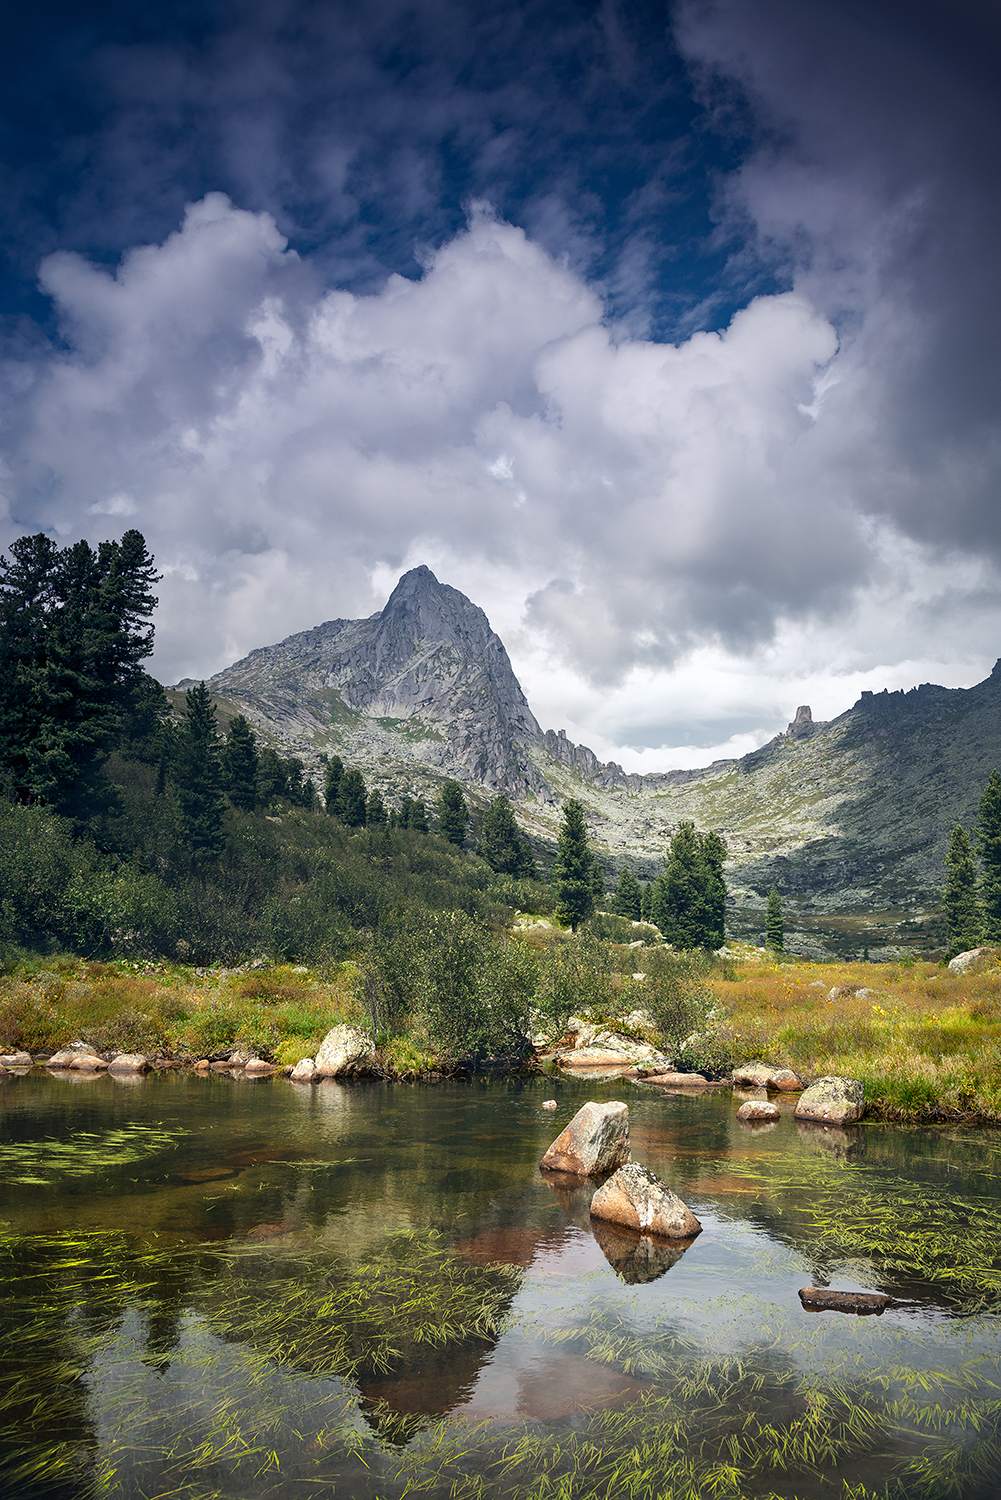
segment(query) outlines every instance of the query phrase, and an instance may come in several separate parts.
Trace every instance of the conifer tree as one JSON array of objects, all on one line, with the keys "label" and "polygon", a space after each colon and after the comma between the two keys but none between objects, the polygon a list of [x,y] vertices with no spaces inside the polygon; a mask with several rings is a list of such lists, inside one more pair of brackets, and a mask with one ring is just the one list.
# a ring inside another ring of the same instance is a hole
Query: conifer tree
[{"label": "conifer tree", "polygon": [[642,921],[642,890],[636,878],[628,868],[624,867],[621,872],[613,899],[612,910],[618,915],[634,921]]},{"label": "conifer tree", "polygon": [[324,790],[324,803],[327,813],[336,816],[337,812],[340,783],[344,773],[344,766],[341,757],[335,754],[331,756],[326,766]]},{"label": "conifer tree", "polygon": [[411,803],[408,826],[411,830],[425,834],[430,832],[426,804],[422,798],[418,798]]},{"label": "conifer tree", "polygon": [[243,811],[253,811],[257,804],[258,788],[258,756],[255,736],[249,723],[244,715],[237,715],[231,722],[221,756],[224,788],[233,806]]},{"label": "conifer tree", "polygon": [[520,878],[530,866],[534,866],[534,859],[517,826],[511,804],[505,795],[500,794],[491,801],[484,814],[481,840],[477,851],[496,872],[510,874]]},{"label": "conifer tree", "polygon": [[990,944],[1001,944],[1001,774],[995,769],[989,778],[979,803],[977,846],[981,867],[980,898],[983,915],[983,939]]},{"label": "conifer tree", "polygon": [[181,839],[198,863],[218,859],[224,845],[223,820],[222,771],[214,706],[204,681],[187,691],[185,718],[177,734],[173,771],[173,781],[177,798]]},{"label": "conifer tree", "polygon": [[440,836],[462,849],[469,817],[467,806],[459,783],[454,780],[446,780],[442,787],[437,806],[438,831]]},{"label": "conifer tree", "polygon": [[579,925],[591,915],[594,908],[592,877],[593,854],[590,848],[583,807],[577,799],[569,799],[564,806],[563,820],[558,836],[557,855],[553,865],[552,880],[557,899],[556,917],[576,933]]},{"label": "conifer tree", "polygon": [[784,952],[784,922],[781,896],[777,888],[773,885],[768,896],[766,912],[766,948],[779,953]]},{"label": "conifer tree", "polygon": [[591,883],[592,895],[595,908],[600,907],[604,902],[606,890],[606,882],[604,872],[599,860],[595,854],[592,858],[591,871]]},{"label": "conifer tree", "polygon": [[270,746],[265,746],[258,758],[257,797],[262,807],[266,809],[273,807],[279,800],[287,796],[288,790],[288,766],[284,759]]},{"label": "conifer tree", "polygon": [[725,912],[726,890],[722,871],[726,852],[722,839],[715,833],[699,834],[691,821],[683,821],[671,841],[667,867],[655,883],[651,901],[651,917],[667,941],[680,948],[689,949],[698,947],[717,948],[725,941]]},{"label": "conifer tree", "polygon": [[983,925],[983,914],[977,899],[977,874],[968,834],[962,826],[957,825],[950,836],[945,862],[948,871],[943,896],[943,907],[949,935],[949,955],[954,955],[976,947],[980,942]]},{"label": "conifer tree", "polygon": [[340,784],[338,795],[338,815],[341,821],[350,827],[363,827],[366,820],[367,791],[361,772],[355,767],[344,771]]},{"label": "conifer tree", "polygon": [[653,899],[655,882],[646,882],[641,887],[641,894],[640,919],[645,922],[653,922]]},{"label": "conifer tree", "polygon": [[721,837],[715,831],[709,831],[700,837],[701,855],[705,871],[704,920],[704,946],[715,950],[725,945],[726,893],[724,870],[727,848]]},{"label": "conifer tree", "polygon": [[388,823],[388,816],[383,799],[378,789],[373,789],[367,798],[365,822],[368,827],[385,827]]}]

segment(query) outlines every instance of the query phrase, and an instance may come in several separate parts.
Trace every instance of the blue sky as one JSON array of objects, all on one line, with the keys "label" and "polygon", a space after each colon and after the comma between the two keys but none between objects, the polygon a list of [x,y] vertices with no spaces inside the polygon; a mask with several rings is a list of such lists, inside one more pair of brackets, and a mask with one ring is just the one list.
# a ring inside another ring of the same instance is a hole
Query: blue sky
[{"label": "blue sky", "polygon": [[277,3],[39,5],[15,18],[0,88],[2,394],[0,540],[43,528],[62,540],[142,528],[164,571],[155,671],[165,680],[210,673],[254,647],[332,617],[371,614],[405,567],[424,561],[483,605],[507,644],[539,719],[639,768],[694,763],[762,741],[808,701],[819,718],[847,708],[861,688],[977,680],[1001,651],[998,580],[999,356],[999,19],[994,5],[956,1],[680,0],[676,3]]}]

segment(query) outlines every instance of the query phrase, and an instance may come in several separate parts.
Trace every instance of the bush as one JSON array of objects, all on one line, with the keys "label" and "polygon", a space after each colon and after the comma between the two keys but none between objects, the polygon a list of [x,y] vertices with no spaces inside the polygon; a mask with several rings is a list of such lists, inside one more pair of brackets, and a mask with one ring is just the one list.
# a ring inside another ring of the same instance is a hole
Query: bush
[{"label": "bush", "polygon": [[644,1005],[654,1021],[663,1049],[671,1054],[678,1068],[704,1073],[709,1077],[719,1077],[733,1068],[733,1037],[721,1004],[707,984],[708,976],[721,967],[710,954],[697,950],[680,953],[658,950],[650,958]]},{"label": "bush", "polygon": [[611,950],[586,929],[571,940],[553,942],[542,954],[539,961],[539,984],[536,1002],[537,1010],[545,1028],[555,1037],[563,1033],[570,1015],[584,1007],[595,1007],[602,1011],[611,1007],[613,998],[612,981],[613,960]]}]

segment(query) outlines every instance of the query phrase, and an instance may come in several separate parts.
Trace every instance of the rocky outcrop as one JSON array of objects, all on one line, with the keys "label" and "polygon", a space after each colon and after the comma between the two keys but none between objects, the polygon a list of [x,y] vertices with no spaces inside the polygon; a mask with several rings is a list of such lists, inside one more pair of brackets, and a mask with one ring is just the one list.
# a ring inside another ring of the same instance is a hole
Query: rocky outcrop
[{"label": "rocky outcrop", "polygon": [[584,1104],[565,1129],[550,1146],[540,1163],[540,1170],[566,1173],[582,1177],[595,1176],[611,1171],[627,1162],[630,1156],[628,1110],[625,1103],[613,1101],[601,1104],[593,1102]]},{"label": "rocky outcrop", "polygon": [[592,1218],[608,1221],[645,1234],[677,1239],[689,1239],[701,1232],[701,1224],[688,1207],[654,1174],[638,1163],[628,1163],[617,1170],[595,1193],[590,1210]]},{"label": "rocky outcrop", "polygon": [[835,1076],[826,1076],[816,1080],[799,1098],[795,1110],[795,1119],[834,1125],[844,1125],[861,1119],[865,1110],[864,1085],[858,1080]]},{"label": "rocky outcrop", "polygon": [[316,1054],[314,1075],[317,1079],[344,1076],[358,1076],[373,1073],[377,1062],[374,1038],[361,1029],[345,1025],[337,1025],[328,1032]]}]

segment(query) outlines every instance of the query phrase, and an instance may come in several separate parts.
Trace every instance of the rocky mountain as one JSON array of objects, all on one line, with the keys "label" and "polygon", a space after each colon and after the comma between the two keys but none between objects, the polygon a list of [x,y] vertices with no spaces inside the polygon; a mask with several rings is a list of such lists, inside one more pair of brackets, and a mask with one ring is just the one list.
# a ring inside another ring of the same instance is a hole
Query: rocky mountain
[{"label": "rocky mountain", "polygon": [[785,732],[741,760],[719,761],[701,770],[634,776],[553,730],[542,731],[521,690],[503,644],[478,606],[420,566],[403,576],[383,610],[363,621],[335,620],[257,651],[209,680],[224,719],[240,711],[286,753],[299,753],[318,777],[321,752],[336,752],[360,768],[391,805],[407,795],[434,798],[444,777],[462,780],[474,805],[503,790],[515,801],[522,826],[543,846],[554,843],[563,799],[574,795],[584,803],[594,843],[611,879],[625,862],[643,879],[658,873],[669,836],[684,817],[722,832],[730,850],[731,929],[751,937],[761,928],[766,892],[775,883],[785,898],[794,949],[820,952],[869,950],[885,957],[910,945],[934,946],[945,842],[954,823],[973,824],[982,787],[1001,757],[1001,662],[985,682],[966,690],[925,685],[906,692],[864,694],[852,708],[827,723],[814,723],[808,706],[801,706]]}]

